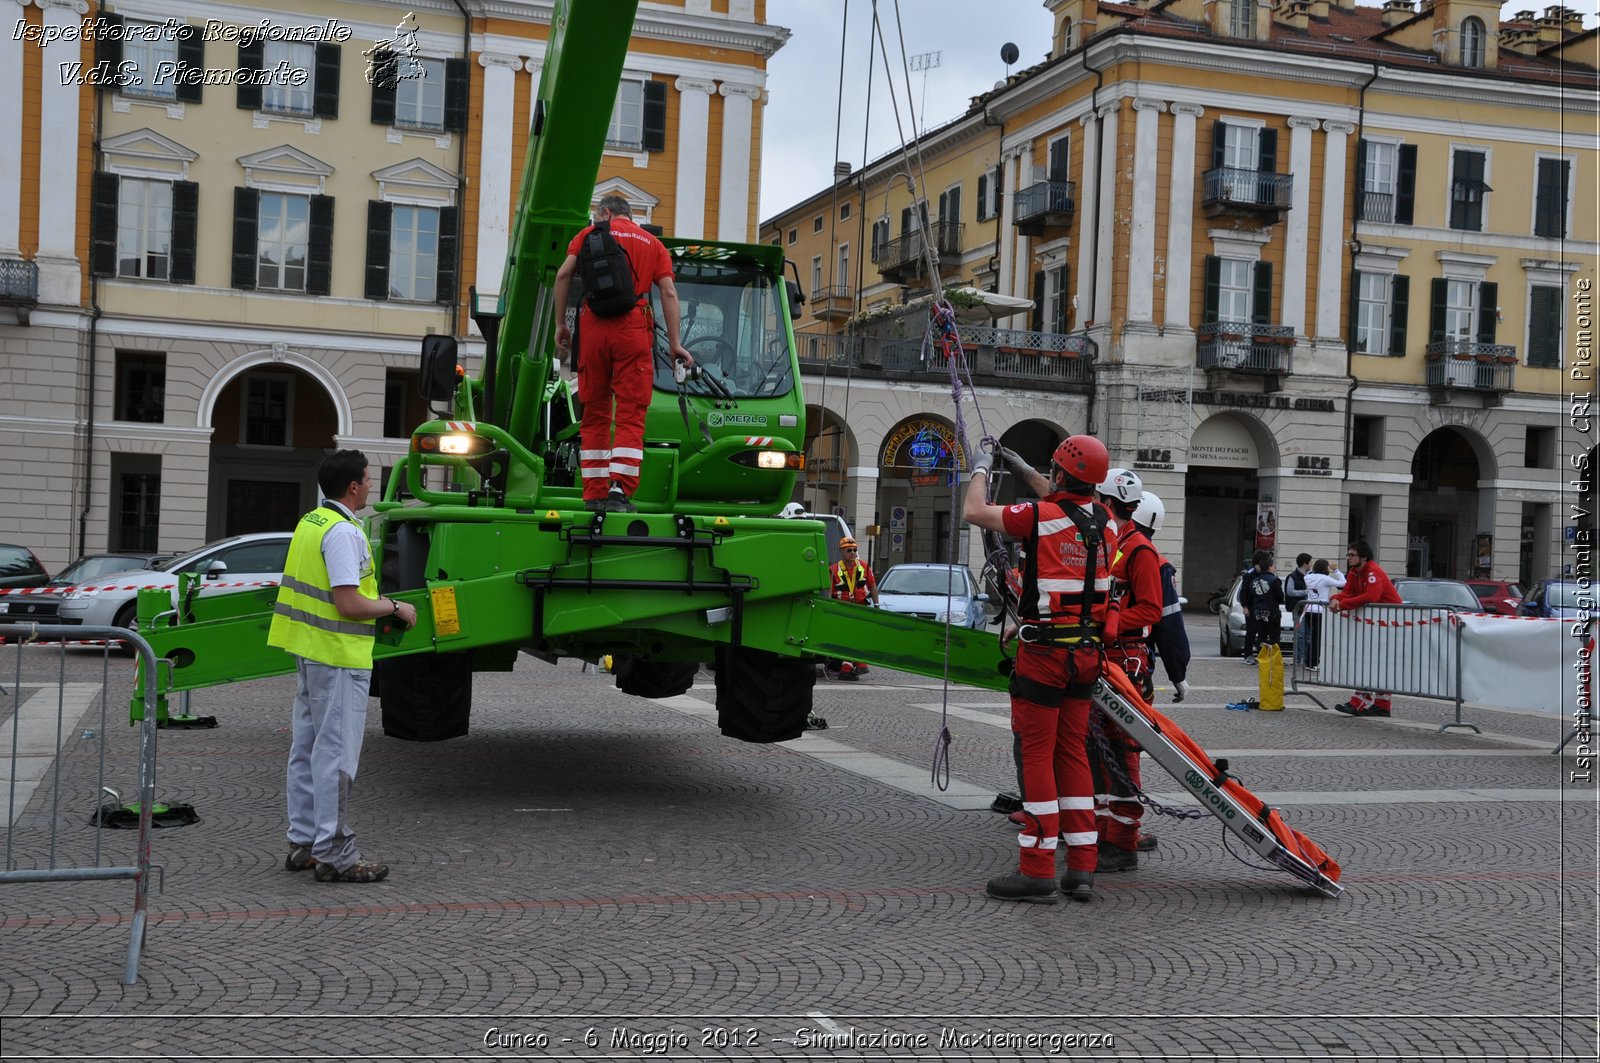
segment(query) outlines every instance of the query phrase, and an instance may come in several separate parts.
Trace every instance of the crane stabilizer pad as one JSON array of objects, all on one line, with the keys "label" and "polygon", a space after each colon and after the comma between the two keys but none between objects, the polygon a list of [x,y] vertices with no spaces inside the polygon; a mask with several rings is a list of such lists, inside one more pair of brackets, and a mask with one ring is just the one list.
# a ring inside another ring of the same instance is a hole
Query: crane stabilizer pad
[{"label": "crane stabilizer pad", "polygon": [[[1231,776],[1225,776],[1203,749],[1175,724],[1148,704],[1119,668],[1108,667],[1092,690],[1091,699],[1126,731],[1168,774],[1255,852],[1327,896],[1338,897],[1341,893],[1339,865],[1309,838],[1285,824],[1280,815]],[[1211,781],[1223,777],[1220,785]]]}]

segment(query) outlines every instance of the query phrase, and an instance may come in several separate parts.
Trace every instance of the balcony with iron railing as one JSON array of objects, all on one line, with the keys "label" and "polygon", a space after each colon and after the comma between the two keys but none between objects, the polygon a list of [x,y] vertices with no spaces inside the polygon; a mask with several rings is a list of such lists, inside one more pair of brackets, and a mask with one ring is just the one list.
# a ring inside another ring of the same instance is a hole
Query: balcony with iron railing
[{"label": "balcony with iron railing", "polygon": [[1390,193],[1367,190],[1360,190],[1357,195],[1358,220],[1379,223],[1393,223],[1395,219],[1396,196]]},{"label": "balcony with iron railing", "polygon": [[[1091,384],[1098,346],[1085,335],[994,328],[988,326],[960,325],[956,328],[974,383],[1005,387],[1024,383],[1045,390],[1071,390]],[[949,368],[942,351],[921,337],[885,338],[796,333],[797,351],[802,373],[847,372],[867,377],[924,382],[948,381]]]},{"label": "balcony with iron railing", "polygon": [[1293,184],[1292,175],[1232,167],[1221,167],[1204,172],[1202,204],[1210,216],[1228,213],[1239,213],[1251,215],[1270,215],[1273,222],[1290,208]]},{"label": "balcony with iron railing", "polygon": [[1425,348],[1425,383],[1430,389],[1434,403],[1448,402],[1456,390],[1476,393],[1495,403],[1514,388],[1514,371],[1519,358],[1515,347],[1460,339],[1448,339],[1429,343]]},{"label": "balcony with iron railing", "polygon": [[939,221],[931,226],[927,236],[920,229],[883,244],[873,258],[884,280],[899,283],[923,276],[926,270],[926,255],[928,236],[932,237],[936,258],[941,261],[959,256],[963,250],[965,223]]},{"label": "balcony with iron railing", "polygon": [[817,287],[810,293],[809,302],[810,311],[815,318],[826,320],[847,318],[854,313],[853,289],[848,285],[836,285]]},{"label": "balcony with iron railing", "polygon": [[0,260],[0,306],[15,308],[19,323],[28,324],[29,311],[38,304],[39,270],[36,262],[5,258]]},{"label": "balcony with iron railing", "polygon": [[1198,367],[1202,369],[1280,377],[1291,373],[1295,338],[1292,326],[1226,321],[1203,323],[1196,331]]},{"label": "balcony with iron railing", "polygon": [[1021,235],[1040,236],[1049,228],[1069,224],[1075,209],[1075,182],[1060,180],[1048,180],[1037,182],[1017,192],[1014,198],[1014,222]]}]

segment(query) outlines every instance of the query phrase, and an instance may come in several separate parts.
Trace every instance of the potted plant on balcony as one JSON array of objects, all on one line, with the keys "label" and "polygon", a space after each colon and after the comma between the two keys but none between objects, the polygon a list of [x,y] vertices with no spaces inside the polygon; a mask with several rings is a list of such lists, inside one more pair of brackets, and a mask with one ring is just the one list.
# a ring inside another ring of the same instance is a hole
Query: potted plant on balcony
[{"label": "potted plant on balcony", "polygon": [[1488,352],[1480,352],[1475,355],[1476,361],[1482,365],[1486,365],[1493,364],[1496,360],[1496,356]]},{"label": "potted plant on balcony", "polygon": [[1497,360],[1500,364],[1507,365],[1515,365],[1518,361],[1518,357],[1514,354],[1508,353],[1497,355]]}]

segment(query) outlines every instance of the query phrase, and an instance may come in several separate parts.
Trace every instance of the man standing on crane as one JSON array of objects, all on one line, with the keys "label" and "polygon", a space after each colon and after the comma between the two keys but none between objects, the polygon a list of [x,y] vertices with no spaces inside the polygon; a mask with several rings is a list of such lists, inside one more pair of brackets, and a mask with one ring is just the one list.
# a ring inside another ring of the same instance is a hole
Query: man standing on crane
[{"label": "man standing on crane", "polygon": [[[1077,902],[1090,900],[1097,854],[1092,780],[1086,746],[1090,689],[1100,674],[1102,645],[1109,609],[1111,545],[1110,514],[1092,501],[1096,487],[1107,475],[1110,458],[1103,444],[1091,436],[1075,434],[1054,451],[1049,491],[1041,501],[1002,507],[987,501],[994,454],[976,459],[962,514],[967,523],[1022,540],[1026,545],[1018,610],[1020,643],[1011,680],[1012,727],[1021,742],[1024,827],[1019,833],[1019,870],[990,879],[986,892],[997,899],[1053,904],[1058,897],[1055,854],[1059,838],[1067,845],[1067,869],[1059,888]],[[1043,480],[1010,451],[1003,451],[1006,461],[1030,484]]]},{"label": "man standing on crane", "polygon": [[564,318],[574,274],[581,275],[585,301],[579,312],[577,370],[582,413],[580,462],[585,506],[595,511],[636,512],[630,499],[638,485],[643,452],[644,423],[653,387],[654,318],[648,294],[652,284],[659,290],[669,352],[675,361],[691,367],[694,359],[679,340],[680,312],[670,256],[662,243],[632,221],[630,204],[622,197],[610,193],[599,200],[596,222],[577,233],[556,276],[553,301],[559,317],[555,337],[557,349],[570,351],[573,335]]}]

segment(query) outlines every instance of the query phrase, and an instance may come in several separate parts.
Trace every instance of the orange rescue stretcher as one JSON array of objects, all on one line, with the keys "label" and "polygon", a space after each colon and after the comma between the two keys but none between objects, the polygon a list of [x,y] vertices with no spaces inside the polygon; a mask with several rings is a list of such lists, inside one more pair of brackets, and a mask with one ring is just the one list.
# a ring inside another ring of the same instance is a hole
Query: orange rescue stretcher
[{"label": "orange rescue stretcher", "polygon": [[1094,687],[1090,698],[1136,741],[1142,749],[1208,810],[1255,852],[1330,898],[1342,894],[1339,865],[1308,837],[1287,825],[1276,810],[1269,807],[1212,761],[1202,748],[1169,719],[1149,705],[1121,669],[1108,666]]}]

